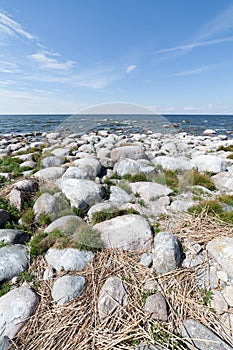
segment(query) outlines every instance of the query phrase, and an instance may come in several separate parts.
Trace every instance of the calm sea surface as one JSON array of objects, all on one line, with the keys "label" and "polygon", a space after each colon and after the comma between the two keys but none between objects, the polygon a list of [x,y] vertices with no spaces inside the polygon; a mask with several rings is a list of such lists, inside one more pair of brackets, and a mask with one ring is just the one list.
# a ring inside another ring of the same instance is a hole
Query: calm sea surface
[{"label": "calm sea surface", "polygon": [[119,132],[130,133],[141,132],[144,130],[151,130],[154,132],[173,132],[175,133],[183,131],[197,135],[202,134],[205,129],[214,129],[217,135],[222,134],[228,134],[229,137],[233,137],[233,135],[229,133],[233,131],[233,115],[166,115],[162,116],[156,115],[82,115],[78,114],[73,116],[65,115],[0,115],[0,134],[16,133],[18,134],[32,132],[49,132],[64,129],[68,129],[72,132],[79,133],[84,133],[93,130],[108,130],[111,132]]}]

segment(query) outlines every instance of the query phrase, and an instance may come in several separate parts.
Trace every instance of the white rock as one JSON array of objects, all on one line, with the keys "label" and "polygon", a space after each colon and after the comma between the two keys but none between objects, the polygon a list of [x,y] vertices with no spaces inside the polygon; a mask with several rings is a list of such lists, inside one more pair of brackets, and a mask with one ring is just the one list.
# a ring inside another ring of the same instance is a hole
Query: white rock
[{"label": "white rock", "polygon": [[61,179],[56,182],[58,187],[69,200],[70,200],[71,206],[81,209],[84,209],[96,203],[101,201],[104,195],[104,191],[102,186],[96,184],[94,181],[81,179]]},{"label": "white rock", "polygon": [[227,286],[222,290],[222,294],[226,301],[230,307],[233,307],[233,286]]},{"label": "white rock", "polygon": [[212,175],[212,179],[217,187],[220,189],[224,190],[233,191],[233,178],[232,173],[224,172],[222,172],[220,173],[213,176]]},{"label": "white rock", "polygon": [[41,181],[55,180],[61,177],[65,171],[65,169],[61,167],[47,167],[49,168],[42,169],[36,172],[33,176]]},{"label": "white rock", "polygon": [[217,174],[218,173],[226,171],[226,162],[221,158],[211,155],[201,155],[193,159],[193,165],[201,172],[209,172]]},{"label": "white rock", "polygon": [[110,248],[117,248],[132,251],[147,251],[151,249],[152,235],[150,227],[147,221],[141,216],[132,214],[130,214],[121,216],[96,224],[93,228],[101,233],[101,239],[105,247]]},{"label": "white rock", "polygon": [[45,255],[45,258],[48,264],[50,265],[58,271],[60,271],[63,269],[66,271],[79,271],[85,268],[88,263],[93,259],[94,255],[91,251],[82,251],[73,248],[59,249],[50,248]]},{"label": "white rock", "polygon": [[66,275],[59,278],[55,281],[53,286],[52,289],[52,298],[56,301],[58,305],[61,305],[70,301],[80,296],[82,293],[84,289],[87,282],[85,278],[81,276],[78,276]]},{"label": "white rock", "polygon": [[233,277],[233,238],[227,237],[220,237],[214,239],[207,244],[206,248],[208,252],[217,262],[226,272],[230,277]]},{"label": "white rock", "polygon": [[152,160],[153,164],[156,166],[160,165],[164,170],[174,170],[172,171],[178,170],[183,171],[187,171],[192,169],[192,165],[191,161],[187,158],[181,157],[177,158],[166,156],[158,156]]},{"label": "white rock", "polygon": [[133,193],[134,193],[138,192],[143,200],[146,202],[152,201],[159,198],[159,197],[166,196],[172,193],[173,191],[168,187],[167,186],[152,182],[136,182],[130,184]]},{"label": "white rock", "polygon": [[9,337],[11,340],[18,332],[28,320],[29,316],[31,316],[35,310],[39,300],[35,292],[34,292],[29,288],[25,286],[22,286],[9,292],[0,298],[0,335]]},{"label": "white rock", "polygon": [[107,279],[101,289],[99,296],[98,303],[98,307],[99,315],[101,319],[111,314],[117,309],[123,307],[127,305],[127,286],[120,278],[113,276]]}]

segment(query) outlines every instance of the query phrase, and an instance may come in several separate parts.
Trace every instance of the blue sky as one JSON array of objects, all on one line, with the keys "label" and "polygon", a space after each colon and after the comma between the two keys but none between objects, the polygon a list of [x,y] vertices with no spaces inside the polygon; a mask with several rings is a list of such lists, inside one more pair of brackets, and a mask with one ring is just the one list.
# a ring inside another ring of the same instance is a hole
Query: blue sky
[{"label": "blue sky", "polygon": [[15,113],[73,113],[92,105],[111,102],[120,102],[135,103],[145,106],[149,106],[159,113],[229,113],[233,114],[233,0],[75,0],[42,0],[38,1],[22,0],[0,0],[0,114]]}]

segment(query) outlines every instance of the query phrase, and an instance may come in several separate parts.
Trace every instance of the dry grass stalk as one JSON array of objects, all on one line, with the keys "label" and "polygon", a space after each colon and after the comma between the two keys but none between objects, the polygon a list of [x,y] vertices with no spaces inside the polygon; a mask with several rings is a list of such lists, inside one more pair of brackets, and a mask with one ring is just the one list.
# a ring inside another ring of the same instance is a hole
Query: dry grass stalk
[{"label": "dry grass stalk", "polygon": [[[84,271],[74,274],[80,274],[88,279],[87,288],[79,299],[61,306],[56,306],[52,300],[50,294],[52,282],[46,284],[42,279],[43,271],[46,266],[44,259],[37,259],[31,267],[40,282],[38,289],[41,299],[40,304],[36,312],[15,338],[10,350],[36,350],[83,350],[134,349],[135,344],[144,343],[162,344],[165,349],[187,349],[180,339],[179,334],[183,320],[190,317],[198,320],[215,331],[224,339],[233,345],[232,339],[225,334],[222,324],[216,315],[209,310],[211,309],[200,302],[203,298],[202,291],[197,288],[195,282],[195,271],[191,269],[176,270],[165,275],[159,276],[151,269],[145,267],[139,263],[139,256],[131,253],[120,251],[105,251],[96,254],[94,259]],[[113,275],[121,277],[128,286],[128,306],[116,310],[114,314],[100,321],[97,309],[98,296],[101,288],[106,279]],[[153,321],[144,312],[142,299],[144,283],[149,280],[157,280],[158,288],[165,297],[169,307],[169,320],[165,323]]]}]

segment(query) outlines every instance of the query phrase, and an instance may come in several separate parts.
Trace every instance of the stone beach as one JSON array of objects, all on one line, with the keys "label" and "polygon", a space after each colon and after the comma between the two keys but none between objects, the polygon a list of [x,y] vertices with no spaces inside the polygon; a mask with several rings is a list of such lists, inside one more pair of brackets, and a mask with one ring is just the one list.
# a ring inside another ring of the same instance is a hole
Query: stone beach
[{"label": "stone beach", "polygon": [[[141,268],[145,274],[137,281],[141,286],[142,301],[136,301],[142,316],[154,325],[170,329],[174,307],[167,298],[168,289],[163,282],[169,284],[168,277],[185,273],[194,277],[195,285],[189,295],[203,295],[198,318],[187,312],[187,318],[180,317],[176,332],[177,347],[171,343],[166,332],[158,332],[158,336],[148,337],[148,324],[135,339],[131,333],[122,341],[105,349],[233,349],[233,140],[224,135],[215,136],[206,131],[204,135],[194,136],[184,132],[172,134],[146,132],[141,134],[110,133],[102,130],[83,135],[59,132],[3,135],[0,140],[0,307],[0,350],[31,349],[29,343],[23,344],[20,337],[29,320],[42,306],[43,284],[50,285],[51,293],[46,296],[54,308],[68,308],[86,298],[89,288],[94,289],[86,272],[93,267],[99,254],[120,249],[127,259],[134,259],[135,270]],[[116,268],[107,277],[103,277],[95,293],[95,323],[102,323],[126,309],[130,311],[130,280]],[[209,234],[209,238],[203,239],[190,229],[190,235],[182,236],[192,225],[192,219],[202,225],[202,221],[209,220],[220,227]],[[68,349],[102,349],[106,347],[81,344]],[[182,301],[184,310],[190,301],[188,297]],[[55,349],[52,340],[46,349]],[[40,278],[39,273],[36,266],[40,266]]]}]

